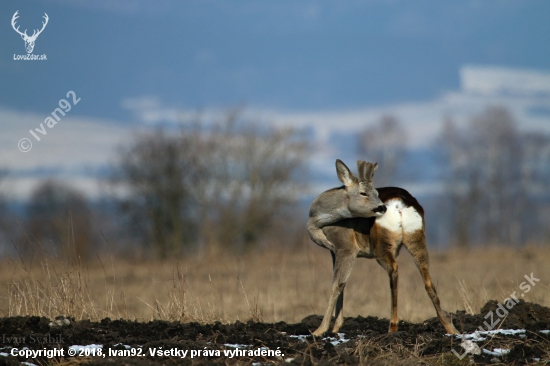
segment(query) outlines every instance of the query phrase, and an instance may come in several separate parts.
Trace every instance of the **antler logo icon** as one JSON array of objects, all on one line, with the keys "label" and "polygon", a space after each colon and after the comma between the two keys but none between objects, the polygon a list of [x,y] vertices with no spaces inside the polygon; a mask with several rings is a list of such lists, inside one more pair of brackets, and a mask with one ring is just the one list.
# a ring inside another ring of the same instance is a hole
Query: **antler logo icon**
[{"label": "antler logo icon", "polygon": [[25,47],[28,54],[31,54],[33,51],[37,37],[39,36],[46,26],[48,22],[49,18],[47,14],[44,15],[45,22],[42,22],[42,29],[38,30],[34,30],[32,36],[28,36],[26,32],[27,30],[23,32],[19,31],[19,25],[16,29],[16,19],[19,18],[17,10],[12,17],[11,24],[14,30],[19,34],[20,34],[25,43]]}]

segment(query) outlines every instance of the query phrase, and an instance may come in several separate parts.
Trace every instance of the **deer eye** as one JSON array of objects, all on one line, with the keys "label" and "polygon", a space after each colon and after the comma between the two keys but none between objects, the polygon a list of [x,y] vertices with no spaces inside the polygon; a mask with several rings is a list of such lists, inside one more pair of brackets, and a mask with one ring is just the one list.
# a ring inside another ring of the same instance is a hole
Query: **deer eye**
[{"label": "deer eye", "polygon": [[364,192],[360,192],[360,195],[367,197],[368,197],[368,194]]}]

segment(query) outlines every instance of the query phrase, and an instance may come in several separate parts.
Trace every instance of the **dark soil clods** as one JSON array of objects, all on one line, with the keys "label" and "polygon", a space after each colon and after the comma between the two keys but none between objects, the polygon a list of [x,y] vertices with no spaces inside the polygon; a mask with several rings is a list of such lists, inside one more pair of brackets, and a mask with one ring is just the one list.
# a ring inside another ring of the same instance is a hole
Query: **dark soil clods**
[{"label": "dark soil clods", "polygon": [[[539,331],[550,329],[550,308],[520,300],[494,329],[526,329],[522,337],[497,334],[477,343],[479,347],[491,351],[497,348],[506,349],[510,352],[499,358],[486,353],[461,360],[452,353],[453,349],[461,355],[464,351],[460,346],[461,340],[445,335],[445,331],[436,317],[417,324],[399,321],[399,332],[388,334],[388,320],[370,316],[366,317],[346,318],[340,334],[328,333],[322,338],[309,336],[321,322],[321,316],[310,315],[297,324],[277,323],[236,322],[232,324],[207,324],[158,321],[144,322],[104,319],[98,322],[58,319],[59,326],[53,325],[50,319],[35,317],[0,318],[0,365],[18,365],[22,362],[29,362],[37,365],[74,362],[96,365],[156,365],[169,363],[178,365],[243,364],[256,364],[326,365],[333,364],[347,365],[364,364],[468,364],[471,360],[478,364],[492,364],[496,362],[519,364],[534,363],[536,359],[543,363],[550,359],[550,334]],[[464,333],[471,333],[485,324],[489,312],[495,312],[499,303],[495,301],[489,301],[483,308],[480,314],[470,315],[462,311],[452,314],[455,327]],[[31,358],[10,356],[11,348],[25,349],[32,350],[62,348],[65,356],[51,359],[45,357]],[[101,355],[77,357],[66,356],[71,345],[103,345]],[[189,352],[182,358],[180,354],[150,356],[152,351],[171,349]],[[279,350],[281,357],[261,355],[261,350]],[[238,346],[242,353],[224,354],[227,350],[234,351]],[[125,352],[134,352],[135,356],[117,357]],[[202,353],[191,358],[191,349]],[[247,354],[248,350],[259,350],[254,354]]]}]

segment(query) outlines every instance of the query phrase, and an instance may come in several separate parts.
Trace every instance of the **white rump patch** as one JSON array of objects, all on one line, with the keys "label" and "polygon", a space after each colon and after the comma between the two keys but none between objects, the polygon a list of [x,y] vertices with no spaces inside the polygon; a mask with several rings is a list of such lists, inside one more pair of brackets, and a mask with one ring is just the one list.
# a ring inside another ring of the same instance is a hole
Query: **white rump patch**
[{"label": "white rump patch", "polygon": [[404,208],[401,212],[402,214],[402,223],[403,231],[407,233],[414,232],[422,228],[422,218],[413,206]]},{"label": "white rump patch", "polygon": [[376,219],[376,223],[386,229],[396,232],[403,231],[407,233],[416,231],[422,228],[422,218],[415,208],[406,206],[401,199],[394,198],[386,202],[387,210],[385,214]]},{"label": "white rump patch", "polygon": [[376,218],[376,223],[386,229],[396,232],[401,231],[402,223],[401,210],[406,207],[400,199],[392,199],[384,203],[387,207],[387,211],[380,217]]}]

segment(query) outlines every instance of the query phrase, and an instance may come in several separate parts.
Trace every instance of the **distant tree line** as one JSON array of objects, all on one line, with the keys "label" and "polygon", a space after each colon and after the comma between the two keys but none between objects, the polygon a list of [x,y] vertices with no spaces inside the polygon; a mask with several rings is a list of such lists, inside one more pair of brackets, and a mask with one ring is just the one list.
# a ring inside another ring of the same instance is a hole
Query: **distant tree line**
[{"label": "distant tree line", "polygon": [[[108,204],[91,208],[82,194],[58,181],[45,181],[34,190],[27,205],[24,219],[4,220],[4,232],[9,232],[19,255],[24,256],[39,253],[62,255],[72,259],[84,260],[99,249],[116,250],[112,244],[126,240],[126,251],[136,252],[139,247],[164,259],[198,250],[216,250],[247,251],[270,242],[283,241],[291,236],[283,233],[296,231],[295,216],[298,199],[307,191],[306,169],[309,147],[304,135],[295,129],[263,126],[243,119],[238,112],[231,112],[220,120],[205,122],[199,118],[183,123],[177,128],[160,128],[138,133],[121,146],[108,179]],[[108,242],[108,237],[114,237],[113,243]],[[108,230],[113,235],[104,235]]]},{"label": "distant tree line", "polygon": [[[206,122],[199,118],[181,124],[178,128],[166,127],[137,133],[120,147],[107,181],[108,192],[101,202],[89,203],[82,193],[61,182],[46,180],[35,188],[21,215],[10,212],[1,179],[10,173],[0,169],[0,248],[0,252],[15,248],[17,256],[28,257],[38,254],[61,255],[72,260],[85,260],[98,251],[110,251],[125,255],[140,253],[166,259],[195,251],[227,250],[241,252],[264,246],[303,240],[306,201],[300,201],[308,191],[306,165],[310,148],[305,135],[295,129],[270,127],[245,120],[236,111],[217,121]],[[488,107],[461,128],[450,118],[444,121],[441,134],[436,142],[438,181],[440,188],[420,199],[426,211],[428,233],[439,242],[464,247],[481,244],[512,245],[547,242],[550,238],[550,137],[542,133],[525,132],[518,129],[518,123],[505,107]],[[407,131],[395,116],[386,115],[358,136],[358,158],[380,163],[374,179],[376,187],[392,185],[410,189],[407,183],[415,183],[415,176],[403,176],[405,160],[421,175],[428,167],[407,160]]]}]

